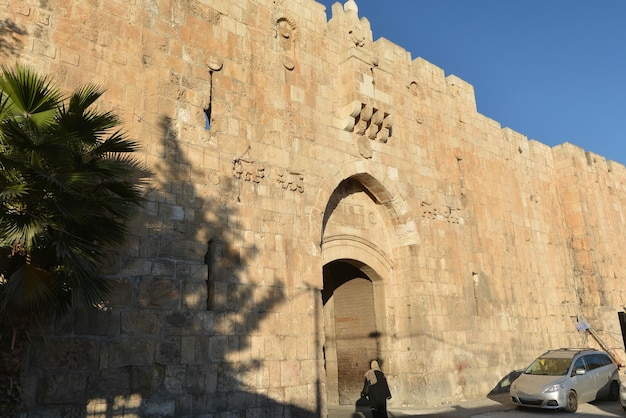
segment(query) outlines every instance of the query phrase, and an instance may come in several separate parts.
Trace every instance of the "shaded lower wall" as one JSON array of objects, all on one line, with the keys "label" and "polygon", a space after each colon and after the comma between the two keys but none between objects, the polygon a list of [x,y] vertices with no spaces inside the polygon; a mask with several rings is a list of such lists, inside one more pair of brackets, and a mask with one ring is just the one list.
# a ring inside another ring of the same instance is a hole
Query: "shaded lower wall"
[{"label": "shaded lower wall", "polygon": [[[304,358],[306,330],[290,337],[287,330],[260,337],[253,330],[266,315],[259,312],[212,312],[197,310],[176,311],[152,307],[123,306],[113,303],[107,312],[77,312],[50,324],[44,335],[32,333],[27,356],[23,369],[24,397],[28,412],[21,416],[36,417],[73,416],[145,417],[253,415],[269,417],[320,416],[323,386],[316,361]],[[281,293],[266,302],[271,306],[282,301]],[[300,384],[300,373],[307,374],[307,384]],[[261,354],[266,345],[271,352]],[[155,280],[146,286],[159,286]],[[129,286],[127,280],[119,286]]]}]

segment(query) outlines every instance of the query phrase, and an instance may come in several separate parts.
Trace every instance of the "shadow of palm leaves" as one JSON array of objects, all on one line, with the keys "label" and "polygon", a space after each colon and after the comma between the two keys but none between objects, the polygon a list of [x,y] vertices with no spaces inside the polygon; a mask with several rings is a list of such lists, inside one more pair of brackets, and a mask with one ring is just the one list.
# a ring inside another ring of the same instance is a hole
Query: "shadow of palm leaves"
[{"label": "shadow of palm leaves", "polygon": [[42,344],[34,344],[26,371],[27,405],[33,411],[55,411],[64,416],[124,416],[131,413],[140,416],[197,416],[209,414],[313,417],[320,414],[258,393],[259,379],[268,379],[263,350],[253,345],[263,343],[259,335],[262,322],[275,312],[287,298],[280,278],[273,278],[272,284],[262,285],[246,278],[244,273],[260,254],[256,245],[246,241],[237,207],[241,180],[223,174],[223,170],[204,166],[201,160],[212,144],[192,144],[181,139],[172,120],[164,117],[151,129],[161,137],[161,142],[147,145],[154,148],[147,151],[151,178],[145,194],[146,202],[140,221],[130,227],[135,234],[124,247],[112,254],[107,273],[116,284],[110,299],[110,309],[80,313],[56,320],[46,328],[47,336],[36,336]]},{"label": "shadow of palm leaves", "polygon": [[[255,350],[251,350],[251,336],[257,333],[262,323],[286,297],[282,285],[264,286],[242,280],[242,273],[260,252],[256,245],[246,242],[236,208],[240,201],[239,192],[241,179],[225,176],[216,169],[195,167],[189,157],[197,158],[206,145],[194,146],[181,141],[171,120],[163,118],[160,125],[163,135],[164,158],[155,167],[158,179],[152,201],[166,201],[175,195],[177,200],[171,203],[185,212],[185,221],[179,220],[169,231],[162,231],[162,239],[174,245],[163,245],[159,257],[178,256],[179,244],[186,242],[204,242],[205,246],[193,246],[187,250],[190,259],[202,260],[202,278],[195,271],[189,274],[190,281],[181,285],[191,288],[190,292],[184,293],[181,310],[171,313],[167,319],[171,333],[176,334],[181,329],[201,329],[206,335],[196,335],[192,364],[187,365],[190,374],[185,391],[207,400],[192,407],[194,413],[242,412],[253,410],[265,416],[279,416],[296,413],[298,417],[315,416],[313,412],[277,402],[263,395],[254,393],[257,373],[263,368],[264,358],[254,356]],[[190,323],[200,319],[204,324],[194,326]],[[194,215],[188,217],[187,210]],[[186,303],[184,296],[190,297]]]},{"label": "shadow of palm leaves", "polygon": [[17,57],[22,48],[20,37],[28,33],[25,29],[16,24],[11,18],[6,18],[0,21],[0,56],[10,57],[9,56]]}]

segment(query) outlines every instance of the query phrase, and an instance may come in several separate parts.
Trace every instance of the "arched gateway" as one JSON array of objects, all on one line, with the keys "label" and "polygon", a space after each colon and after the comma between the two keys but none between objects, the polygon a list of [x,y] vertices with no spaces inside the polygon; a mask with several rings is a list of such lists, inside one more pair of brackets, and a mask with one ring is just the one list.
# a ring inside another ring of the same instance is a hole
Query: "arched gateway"
[{"label": "arched gateway", "polygon": [[[389,336],[393,332],[387,324],[388,308],[384,293],[394,279],[394,249],[400,240],[407,242],[407,233],[412,231],[410,217],[402,214],[402,199],[380,180],[386,178],[380,173],[376,173],[374,165],[365,166],[361,163],[345,167],[327,179],[321,190],[332,190],[331,194],[323,198],[327,203],[317,224],[321,226],[320,237],[323,266],[323,292],[325,341],[324,352],[327,386],[327,397],[329,404],[354,404],[359,398],[363,376],[371,359],[378,358],[385,363]],[[410,234],[414,243],[416,239],[415,234]],[[333,183],[337,186],[333,190],[329,183]]]}]

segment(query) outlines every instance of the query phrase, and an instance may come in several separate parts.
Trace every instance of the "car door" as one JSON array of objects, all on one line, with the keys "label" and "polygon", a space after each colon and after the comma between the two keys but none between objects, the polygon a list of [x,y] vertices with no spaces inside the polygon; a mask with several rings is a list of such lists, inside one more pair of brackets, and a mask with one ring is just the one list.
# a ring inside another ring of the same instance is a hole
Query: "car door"
[{"label": "car door", "polygon": [[610,386],[614,376],[614,370],[613,363],[607,355],[602,353],[597,353],[590,356],[591,360],[590,364],[592,365],[591,369],[596,373],[594,375],[596,391],[596,398],[602,398],[609,395]]},{"label": "car door", "polygon": [[[572,368],[570,375],[572,389],[576,391],[579,403],[584,403],[595,399],[596,393],[596,385],[593,373],[589,372],[585,357],[587,356],[581,356],[576,359]],[[581,369],[584,370],[584,374],[577,374],[577,370]]]}]

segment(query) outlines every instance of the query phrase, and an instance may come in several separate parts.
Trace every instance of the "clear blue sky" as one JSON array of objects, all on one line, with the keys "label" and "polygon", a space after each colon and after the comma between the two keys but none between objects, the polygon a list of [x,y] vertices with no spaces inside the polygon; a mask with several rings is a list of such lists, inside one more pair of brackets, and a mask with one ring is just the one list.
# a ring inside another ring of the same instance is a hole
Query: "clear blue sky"
[{"label": "clear blue sky", "polygon": [[[626,0],[355,0],[359,9],[359,17],[365,17],[370,21],[374,40],[383,37],[408,50],[413,58],[421,57],[443,69],[447,75],[453,74],[473,85],[479,112],[518,132],[551,146],[567,142],[626,165]],[[333,0],[317,0],[327,6],[327,17],[331,17]]]}]

